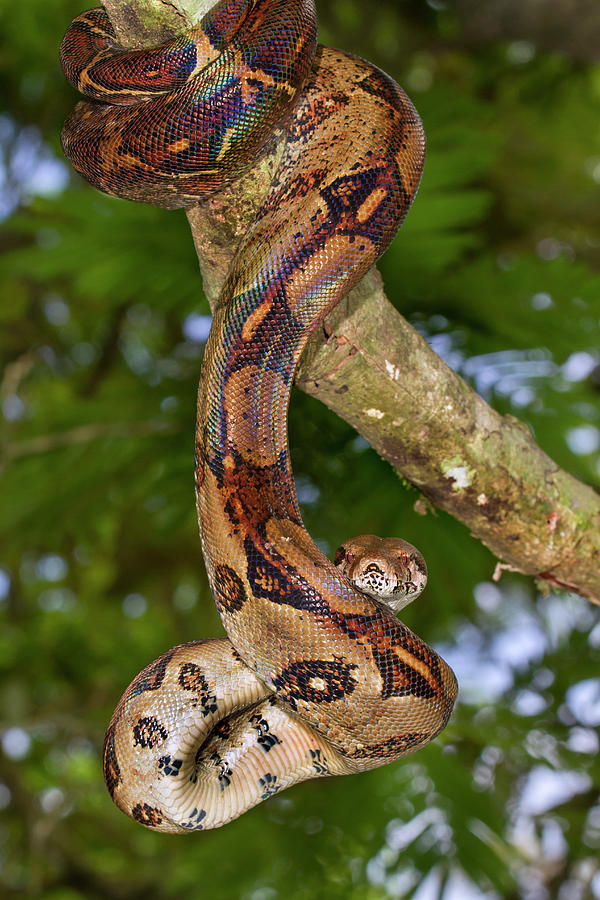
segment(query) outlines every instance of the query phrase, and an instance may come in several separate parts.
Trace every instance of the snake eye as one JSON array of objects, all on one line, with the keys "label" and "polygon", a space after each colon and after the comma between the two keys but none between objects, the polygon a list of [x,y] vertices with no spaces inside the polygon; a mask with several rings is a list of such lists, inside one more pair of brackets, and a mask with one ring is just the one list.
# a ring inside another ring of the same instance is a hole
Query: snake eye
[{"label": "snake eye", "polygon": [[408,567],[410,563],[410,559],[408,555],[406,554],[402,554],[401,559],[401,563],[404,567],[408,568]]}]

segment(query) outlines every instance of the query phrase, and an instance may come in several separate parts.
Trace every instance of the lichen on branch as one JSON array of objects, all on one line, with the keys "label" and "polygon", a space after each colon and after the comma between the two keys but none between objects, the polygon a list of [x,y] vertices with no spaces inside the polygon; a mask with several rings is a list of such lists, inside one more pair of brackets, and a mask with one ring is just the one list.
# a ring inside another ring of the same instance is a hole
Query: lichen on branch
[{"label": "lichen on branch", "polygon": [[[377,270],[372,270],[326,321],[324,328],[313,336],[301,363],[296,382],[301,389],[315,396],[352,425],[404,477],[416,485],[428,499],[460,520],[502,561],[502,567],[532,575],[600,604],[600,495],[558,467],[534,441],[526,425],[513,418],[499,415],[441,360],[387,300]],[[219,194],[187,212],[208,300],[213,308],[233,255],[269,185],[282,145],[278,135],[253,169]],[[208,0],[104,0],[120,40],[127,46],[145,46],[162,41],[200,18],[213,4]]]}]

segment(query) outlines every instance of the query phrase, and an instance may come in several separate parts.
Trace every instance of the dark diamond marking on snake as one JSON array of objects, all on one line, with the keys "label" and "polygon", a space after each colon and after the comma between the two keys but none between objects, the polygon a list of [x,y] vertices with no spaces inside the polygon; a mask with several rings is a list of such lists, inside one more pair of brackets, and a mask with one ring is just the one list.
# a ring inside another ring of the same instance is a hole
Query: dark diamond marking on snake
[{"label": "dark diamond marking on snake", "polygon": [[250,723],[257,733],[257,744],[267,753],[275,746],[282,743],[278,737],[270,731],[270,727],[268,721],[262,715],[257,714],[250,717]]},{"label": "dark diamond marking on snake", "polygon": [[310,755],[315,773],[320,776],[330,775],[330,771],[328,766],[327,759],[322,752],[320,748],[315,749],[310,749]]},{"label": "dark diamond marking on snake", "polygon": [[283,699],[287,701],[293,709],[297,709],[297,701],[303,701],[311,703],[330,703],[352,693],[356,686],[352,673],[357,669],[357,665],[325,660],[308,660],[291,664],[273,679],[273,685]]},{"label": "dark diamond marking on snake", "polygon": [[410,665],[402,660],[391,648],[382,652],[374,650],[373,655],[381,676],[383,684],[381,695],[384,700],[394,696],[412,695],[422,699],[432,699],[436,696],[436,692],[431,685],[429,681],[425,678]]},{"label": "dark diamond marking on snake", "polygon": [[218,608],[229,612],[236,612],[240,610],[246,601],[246,592],[242,581],[235,571],[230,567],[224,564],[220,564],[215,567],[214,579],[213,584],[215,601]]},{"label": "dark diamond marking on snake", "polygon": [[162,686],[168,665],[175,652],[176,648],[173,648],[143,669],[131,684],[127,695],[128,699],[145,691],[153,691],[157,690]]},{"label": "dark diamond marking on snake", "polygon": [[168,733],[166,729],[158,720],[155,716],[148,716],[146,717],[141,717],[133,727],[134,745],[139,745],[144,748],[152,748],[162,741],[167,739]]},{"label": "dark diamond marking on snake", "polygon": [[247,570],[247,577],[254,595],[268,599],[275,603],[288,605],[300,610],[305,610],[325,617],[331,610],[319,592],[311,585],[286,561],[272,549],[270,560],[258,549],[251,538],[246,538],[244,546],[248,565]]},{"label": "dark diamond marking on snake", "polygon": [[159,772],[166,776],[173,777],[177,777],[180,773],[183,762],[183,760],[178,758],[172,759],[171,755],[165,755],[159,759],[158,764]]},{"label": "dark diamond marking on snake", "polygon": [[378,743],[362,747],[353,751],[348,754],[351,758],[358,759],[388,758],[393,755],[394,757],[406,753],[427,741],[432,736],[427,732],[414,732],[388,738]]},{"label": "dark diamond marking on snake", "polygon": [[154,828],[160,826],[163,821],[163,813],[161,809],[151,806],[145,802],[136,804],[132,809],[131,814],[134,819],[147,827]]},{"label": "dark diamond marking on snake", "polygon": [[217,712],[218,706],[218,702],[216,694],[212,691],[200,667],[194,663],[190,662],[186,662],[180,668],[178,675],[178,682],[181,689],[192,692],[198,696],[198,704],[204,716]]},{"label": "dark diamond marking on snake", "polygon": [[279,790],[281,786],[277,784],[278,780],[277,776],[271,773],[266,773],[265,775],[259,778],[259,785],[262,791],[261,795],[261,799],[266,799],[274,794]]},{"label": "dark diamond marking on snake", "polygon": [[200,823],[206,818],[207,814],[206,810],[195,808],[191,812],[189,820],[181,823],[182,828],[193,830],[203,830],[204,826]]},{"label": "dark diamond marking on snake", "polygon": [[113,797],[116,788],[120,781],[120,769],[116,754],[114,738],[115,732],[115,725],[111,724],[108,729],[106,734],[103,751],[104,771],[104,778],[111,797]]}]

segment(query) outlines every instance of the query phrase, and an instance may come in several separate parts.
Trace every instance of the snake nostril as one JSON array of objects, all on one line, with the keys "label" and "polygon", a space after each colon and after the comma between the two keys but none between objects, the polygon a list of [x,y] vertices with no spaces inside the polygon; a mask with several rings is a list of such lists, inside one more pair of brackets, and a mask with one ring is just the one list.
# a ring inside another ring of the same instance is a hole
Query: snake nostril
[{"label": "snake nostril", "polygon": [[371,563],[365,568],[364,573],[367,574],[383,574],[379,566],[375,563]]}]

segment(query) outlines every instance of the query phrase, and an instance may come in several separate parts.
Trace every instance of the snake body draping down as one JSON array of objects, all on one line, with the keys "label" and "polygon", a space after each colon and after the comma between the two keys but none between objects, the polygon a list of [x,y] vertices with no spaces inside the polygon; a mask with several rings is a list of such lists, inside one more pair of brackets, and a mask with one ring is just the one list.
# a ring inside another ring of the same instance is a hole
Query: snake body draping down
[{"label": "snake body draping down", "polygon": [[356,284],[392,240],[417,191],[425,152],[420,119],[404,92],[381,70],[345,52],[317,46],[314,0],[221,0],[193,31],[153,51],[126,51],[117,46],[108,18],[101,9],[82,14],[67,30],[60,53],[68,79],[97,102],[81,102],[65,125],[62,145],[75,168],[102,191],[167,207],[188,206],[214,192],[250,164],[278,123],[286,125],[286,150],[270,189],[235,258],[217,308],[202,365],[198,404],[196,452],[197,509],[208,576],[228,638],[188,643],[167,652],[136,677],[116,708],[104,742],[105,778],[114,801],[133,818],[157,830],[178,831],[219,827],[283,787],[322,775],[355,773],[379,766],[424,746],[446,726],[456,697],[456,680],[449,666],[392,614],[423,587],[426,575],[421,556],[412,546],[396,539],[379,558],[376,538],[355,539],[339,549],[335,567],[314,544],[302,523],[291,471],[287,435],[287,409],[295,367],[309,336],[335,304]]}]

